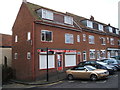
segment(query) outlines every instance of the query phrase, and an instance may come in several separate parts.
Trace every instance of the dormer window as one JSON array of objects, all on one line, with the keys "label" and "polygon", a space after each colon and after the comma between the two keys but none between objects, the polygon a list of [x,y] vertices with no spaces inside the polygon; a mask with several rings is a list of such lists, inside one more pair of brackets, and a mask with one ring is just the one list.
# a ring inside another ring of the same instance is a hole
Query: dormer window
[{"label": "dormer window", "polygon": [[64,16],[64,23],[68,24],[73,25],[73,18],[69,16]]},{"label": "dormer window", "polygon": [[98,25],[98,29],[101,31],[103,31],[103,25],[99,24]]},{"label": "dormer window", "polygon": [[113,33],[112,27],[108,27],[109,31],[109,32]]},{"label": "dormer window", "polygon": [[53,12],[45,9],[40,9],[36,11],[38,12],[37,13],[39,16],[40,17],[44,19],[53,20]]},{"label": "dormer window", "polygon": [[93,28],[93,22],[88,20],[87,21],[87,27]]},{"label": "dormer window", "polygon": [[116,34],[120,35],[119,34],[119,29],[116,29]]}]

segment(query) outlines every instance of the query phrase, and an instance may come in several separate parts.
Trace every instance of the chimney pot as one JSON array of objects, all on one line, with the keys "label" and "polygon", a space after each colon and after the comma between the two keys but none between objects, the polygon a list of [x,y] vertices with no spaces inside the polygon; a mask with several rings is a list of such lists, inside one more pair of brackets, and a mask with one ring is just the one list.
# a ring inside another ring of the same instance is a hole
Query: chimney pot
[{"label": "chimney pot", "polygon": [[94,21],[94,18],[91,14],[90,20]]},{"label": "chimney pot", "polygon": [[27,0],[23,0],[24,3],[27,3]]}]

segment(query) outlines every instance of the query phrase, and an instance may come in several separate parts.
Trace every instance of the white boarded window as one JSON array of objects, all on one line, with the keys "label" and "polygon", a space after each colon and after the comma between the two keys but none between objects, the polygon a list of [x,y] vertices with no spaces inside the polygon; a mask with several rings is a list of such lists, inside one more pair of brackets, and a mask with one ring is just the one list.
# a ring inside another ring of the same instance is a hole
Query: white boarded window
[{"label": "white boarded window", "polygon": [[93,28],[93,22],[88,20],[87,21],[87,27]]},{"label": "white boarded window", "polygon": [[73,18],[69,16],[64,16],[64,23],[68,24],[73,25]]},{"label": "white boarded window", "polygon": [[27,34],[27,40],[30,40],[31,38],[31,33],[29,31]]},{"label": "white boarded window", "polygon": [[18,37],[19,36],[15,35],[15,42],[18,42]]},{"label": "white boarded window", "polygon": [[100,31],[103,31],[103,25],[99,24],[98,26]]},{"label": "white boarded window", "polygon": [[77,42],[80,42],[80,35],[77,35]]},{"label": "white boarded window", "polygon": [[65,55],[65,67],[67,67],[76,66],[76,55]]},{"label": "white boarded window", "polygon": [[[39,55],[39,69],[47,69],[47,56],[45,55]],[[55,56],[53,55],[48,55],[48,68],[55,68]]]},{"label": "white boarded window", "polygon": [[48,10],[42,9],[42,18],[46,19],[53,20],[53,12]]}]

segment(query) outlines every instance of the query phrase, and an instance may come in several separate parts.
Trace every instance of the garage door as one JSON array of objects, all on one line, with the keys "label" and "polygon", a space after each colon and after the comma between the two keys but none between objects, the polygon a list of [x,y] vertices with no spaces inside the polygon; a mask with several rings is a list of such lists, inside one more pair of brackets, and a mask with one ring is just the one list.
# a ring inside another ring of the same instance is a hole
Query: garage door
[{"label": "garage door", "polygon": [[65,67],[76,66],[76,55],[65,55]]},{"label": "garage door", "polygon": [[[47,67],[47,56],[45,55],[39,55],[39,69],[46,69]],[[55,68],[55,56],[53,55],[48,55],[48,68]]]}]

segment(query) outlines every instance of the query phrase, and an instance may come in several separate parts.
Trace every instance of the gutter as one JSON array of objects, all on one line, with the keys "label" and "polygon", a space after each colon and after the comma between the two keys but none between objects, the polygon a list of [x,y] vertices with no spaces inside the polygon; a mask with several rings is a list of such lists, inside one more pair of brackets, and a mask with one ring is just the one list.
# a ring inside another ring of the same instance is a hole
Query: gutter
[{"label": "gutter", "polygon": [[33,25],[32,38],[32,77],[34,81],[35,77],[35,63],[34,59],[35,61],[34,57],[35,51],[34,53],[35,48],[34,50],[35,47],[34,42],[34,31],[35,25],[33,21],[32,25]]},{"label": "gutter", "polygon": [[81,32],[81,31],[82,30],[73,28],[62,26],[56,24],[56,25],[51,23],[45,22],[41,20],[42,21],[35,21],[36,24],[40,24],[50,26],[60,28],[70,30],[74,31]]}]

